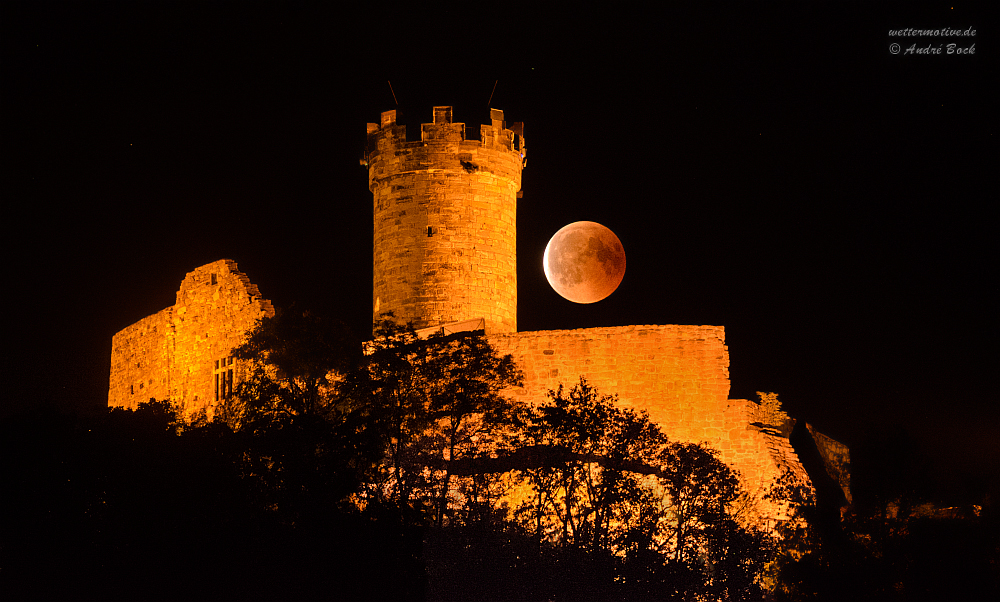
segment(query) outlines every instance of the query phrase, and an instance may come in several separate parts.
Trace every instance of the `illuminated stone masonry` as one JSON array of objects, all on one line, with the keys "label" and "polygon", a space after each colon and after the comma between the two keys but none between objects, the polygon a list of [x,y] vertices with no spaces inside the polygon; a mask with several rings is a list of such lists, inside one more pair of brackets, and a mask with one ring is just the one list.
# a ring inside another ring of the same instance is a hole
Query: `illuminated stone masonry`
[{"label": "illuminated stone masonry", "polygon": [[[617,394],[621,406],[646,411],[672,441],[706,444],[719,451],[723,461],[740,472],[746,489],[759,497],[784,470],[790,470],[801,483],[811,483],[788,440],[793,423],[780,408],[742,399],[729,399],[729,356],[721,326],[644,325],[572,330],[542,331],[492,335],[488,338],[500,353],[511,354],[524,373],[524,386],[509,392],[512,397],[536,405],[547,400],[547,392],[562,384],[568,389],[583,376],[602,394]],[[758,503],[758,518],[765,521],[785,518],[785,508]]]},{"label": "illuminated stone masonry", "polygon": [[524,152],[523,128],[517,123],[507,129],[501,110],[491,110],[491,124],[480,126],[481,140],[466,140],[465,123],[452,123],[452,107],[433,107],[433,123],[421,125],[420,141],[406,141],[406,126],[396,125],[396,111],[382,112],[380,124],[369,123],[366,160],[369,170],[369,184],[374,200],[373,261],[373,314],[390,311],[400,320],[414,323],[416,328],[431,327],[472,318],[484,318],[486,333],[517,331],[516,204],[520,189]]},{"label": "illuminated stone masonry", "polygon": [[230,393],[239,376],[239,368],[231,357],[231,350],[241,344],[258,319],[275,314],[270,301],[262,298],[258,289],[237,267],[235,261],[224,259],[202,266],[187,274],[178,290],[175,305],[143,319],[117,333],[112,340],[111,369],[108,401],[109,407],[133,408],[151,398],[179,402],[189,414],[203,409],[211,416],[216,403]]},{"label": "illuminated stone masonry", "polygon": [[[788,470],[800,484],[812,483],[788,440],[795,422],[782,410],[775,395],[764,395],[761,402],[730,398],[729,357],[722,326],[651,325],[517,333],[516,212],[525,153],[522,124],[505,125],[502,111],[491,110],[491,124],[480,127],[481,140],[466,140],[464,124],[451,122],[452,107],[433,107],[433,123],[421,125],[420,140],[406,141],[405,127],[396,124],[396,111],[383,112],[379,124],[369,124],[365,158],[373,200],[373,317],[390,310],[402,321],[412,321],[420,334],[482,330],[500,353],[512,354],[525,376],[524,386],[508,392],[512,397],[534,404],[544,402],[550,389],[573,386],[582,375],[603,394],[616,394],[621,405],[646,411],[672,441],[705,443],[719,451],[723,461],[740,472],[746,489],[758,498],[753,519],[766,524],[788,517],[786,507],[760,501],[760,496],[779,475]],[[182,282],[175,304],[124,329],[113,337],[109,406],[132,407],[151,398],[181,402],[189,413],[205,408],[210,417],[216,401],[228,394],[240,377],[239,366],[231,360],[231,350],[241,344],[258,319],[275,313],[232,260],[221,260],[193,270]],[[808,428],[831,476],[849,497],[849,452],[845,446]]]},{"label": "illuminated stone masonry", "polygon": [[[583,375],[602,393],[617,394],[621,405],[647,411],[672,440],[707,444],[719,451],[723,460],[740,472],[747,490],[758,497],[783,471],[790,471],[801,484],[812,484],[788,440],[793,423],[773,397],[759,402],[729,399],[729,358],[722,326],[632,326],[560,331],[516,332],[516,206],[524,163],[524,124],[505,125],[503,111],[491,110],[491,124],[481,127],[481,141],[465,140],[465,124],[451,122],[452,107],[433,107],[433,123],[421,125],[420,140],[407,141],[405,127],[396,124],[396,111],[383,112],[379,123],[369,123],[366,156],[373,199],[373,317],[388,310],[404,321],[412,321],[424,336],[436,330],[453,331],[483,329],[499,352],[512,354],[525,374],[524,387],[509,393],[534,405],[544,401],[548,390],[562,384],[570,388]],[[785,517],[785,508],[758,502],[756,517],[764,523]]]}]

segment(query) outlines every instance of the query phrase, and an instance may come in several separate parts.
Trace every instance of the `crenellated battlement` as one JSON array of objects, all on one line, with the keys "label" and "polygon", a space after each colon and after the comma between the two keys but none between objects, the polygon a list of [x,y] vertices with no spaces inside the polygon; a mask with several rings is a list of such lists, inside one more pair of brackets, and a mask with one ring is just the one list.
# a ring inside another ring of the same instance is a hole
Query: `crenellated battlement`
[{"label": "crenellated battlement", "polygon": [[397,124],[397,114],[395,110],[383,112],[379,123],[368,123],[366,149],[364,163],[370,168],[370,189],[389,173],[397,174],[416,171],[439,170],[471,173],[484,170],[502,177],[516,177],[519,187],[520,171],[524,164],[526,154],[522,122],[512,123],[508,129],[502,110],[491,109],[491,123],[480,126],[480,140],[471,140],[466,138],[466,124],[453,122],[451,106],[433,106],[433,122],[420,125],[420,140],[407,141],[406,126]]},{"label": "crenellated battlement", "polygon": [[[367,123],[367,131],[370,142],[374,135],[376,140],[385,138],[398,145],[408,145],[412,148],[419,147],[424,143],[437,140],[467,142],[465,124],[453,122],[453,106],[437,106],[433,109],[433,119],[431,123],[421,124],[421,141],[406,141],[406,126],[397,124],[397,110],[392,110],[381,113],[380,123]],[[497,109],[490,109],[491,123],[480,126],[480,146],[517,152],[523,155],[524,145],[523,122],[512,123],[508,129],[504,117],[504,111]],[[377,145],[369,145],[369,152],[377,150]]]}]

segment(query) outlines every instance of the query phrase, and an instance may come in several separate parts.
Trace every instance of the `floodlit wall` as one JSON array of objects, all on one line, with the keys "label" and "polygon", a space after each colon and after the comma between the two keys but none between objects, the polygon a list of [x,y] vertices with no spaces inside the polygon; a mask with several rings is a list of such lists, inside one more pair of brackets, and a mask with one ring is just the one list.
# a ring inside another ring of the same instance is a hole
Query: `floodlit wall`
[{"label": "floodlit wall", "polygon": [[151,398],[164,399],[169,397],[170,350],[172,346],[172,308],[166,308],[131,325],[114,335],[112,345],[110,382],[108,403],[110,407],[120,406],[134,409],[139,401],[147,401]]},{"label": "floodlit wall", "polygon": [[[490,336],[490,341],[500,353],[512,355],[524,373],[524,386],[508,392],[512,397],[533,404],[544,402],[550,389],[554,390],[561,384],[568,389],[583,376],[601,393],[617,394],[620,405],[646,411],[672,441],[705,443],[719,451],[722,460],[740,472],[745,486],[753,494],[760,495],[784,469],[790,470],[804,483],[810,482],[788,440],[792,422],[774,399],[772,404],[729,399],[729,356],[723,328],[714,326],[648,325],[588,329],[526,332]],[[763,520],[784,518],[784,509],[762,504],[758,509]]]},{"label": "floodlit wall", "polygon": [[232,389],[239,377],[239,367],[231,358],[231,350],[241,344],[260,318],[274,314],[271,302],[261,298],[259,291],[231,260],[221,260],[200,267],[186,275],[177,294],[175,305],[125,328],[113,337],[108,406],[132,408],[152,398],[180,403],[188,413],[204,409],[211,416],[215,404]]},{"label": "floodlit wall", "polygon": [[421,125],[421,140],[406,142],[405,126],[396,125],[396,111],[382,113],[380,124],[369,124],[366,158],[369,169],[369,185],[374,197],[373,285],[373,315],[391,310],[400,321],[413,323],[419,329],[483,317],[487,333],[514,332],[517,328],[516,207],[524,155],[523,138],[505,125],[502,111],[491,110],[492,123],[481,127],[481,140],[465,140],[465,123],[452,123],[452,107],[433,107],[433,123]]}]

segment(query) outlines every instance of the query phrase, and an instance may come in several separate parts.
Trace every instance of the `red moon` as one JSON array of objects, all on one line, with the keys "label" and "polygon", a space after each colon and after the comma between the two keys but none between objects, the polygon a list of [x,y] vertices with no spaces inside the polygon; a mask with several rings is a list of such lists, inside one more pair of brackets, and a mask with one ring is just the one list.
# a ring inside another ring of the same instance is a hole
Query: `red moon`
[{"label": "red moon", "polygon": [[583,304],[594,303],[607,297],[615,291],[623,279],[626,266],[626,258],[623,246],[617,236],[609,229],[597,222],[581,221],[564,226],[552,236],[545,249],[543,260],[543,267],[547,280],[558,294],[570,301]]}]

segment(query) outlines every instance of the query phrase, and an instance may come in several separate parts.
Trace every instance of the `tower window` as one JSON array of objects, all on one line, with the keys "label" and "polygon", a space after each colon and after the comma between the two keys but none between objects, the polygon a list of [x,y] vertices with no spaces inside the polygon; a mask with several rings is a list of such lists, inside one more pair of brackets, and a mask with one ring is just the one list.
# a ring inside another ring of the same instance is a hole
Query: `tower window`
[{"label": "tower window", "polygon": [[428,226],[427,229],[427,236],[430,237],[433,235],[433,230],[432,226]]},{"label": "tower window", "polygon": [[217,283],[217,275],[214,273],[212,273],[211,276],[211,283],[212,285],[216,285]]}]

